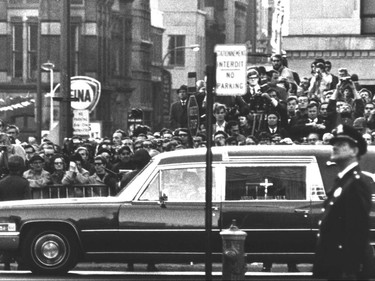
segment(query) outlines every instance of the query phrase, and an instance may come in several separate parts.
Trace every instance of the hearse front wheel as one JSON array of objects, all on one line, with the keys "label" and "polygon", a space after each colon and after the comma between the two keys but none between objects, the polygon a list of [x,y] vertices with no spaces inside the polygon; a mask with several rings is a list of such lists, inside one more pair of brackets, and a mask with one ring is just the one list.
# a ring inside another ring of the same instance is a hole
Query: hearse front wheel
[{"label": "hearse front wheel", "polygon": [[23,255],[26,266],[34,273],[45,274],[61,274],[66,273],[76,265],[78,252],[78,244],[75,236],[69,231],[61,229],[44,229],[42,230],[34,228],[26,236],[23,245]]}]

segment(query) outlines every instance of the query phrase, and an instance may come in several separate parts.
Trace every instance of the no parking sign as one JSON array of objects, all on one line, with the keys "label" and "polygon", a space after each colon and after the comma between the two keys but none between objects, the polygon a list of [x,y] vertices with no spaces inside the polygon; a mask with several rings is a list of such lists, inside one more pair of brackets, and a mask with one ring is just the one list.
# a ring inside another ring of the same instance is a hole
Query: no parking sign
[{"label": "no parking sign", "polygon": [[215,94],[223,96],[242,95],[246,94],[247,90],[247,81],[246,77],[247,69],[247,50],[246,45],[215,45],[216,61],[216,83]]}]

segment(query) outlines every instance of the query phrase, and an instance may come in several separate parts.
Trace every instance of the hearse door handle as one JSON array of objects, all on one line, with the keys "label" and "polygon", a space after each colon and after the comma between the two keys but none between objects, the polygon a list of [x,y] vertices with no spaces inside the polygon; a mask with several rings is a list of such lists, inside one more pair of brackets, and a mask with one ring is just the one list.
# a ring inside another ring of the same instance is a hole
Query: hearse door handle
[{"label": "hearse door handle", "polygon": [[310,210],[302,209],[295,209],[294,212],[296,213],[300,213],[304,214],[305,217],[307,217],[307,216],[310,212]]},{"label": "hearse door handle", "polygon": [[213,206],[212,209],[214,211],[219,211],[219,207],[215,206]]}]

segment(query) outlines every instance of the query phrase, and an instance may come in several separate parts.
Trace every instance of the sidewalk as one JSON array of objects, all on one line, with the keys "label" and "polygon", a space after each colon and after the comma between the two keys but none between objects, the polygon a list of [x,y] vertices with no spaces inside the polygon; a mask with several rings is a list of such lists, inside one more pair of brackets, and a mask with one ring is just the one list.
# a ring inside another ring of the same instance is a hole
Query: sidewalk
[{"label": "sidewalk", "polygon": [[[73,270],[96,270],[127,271],[127,263],[79,263]],[[160,264],[156,264],[158,271],[198,271],[205,272],[205,267],[204,263],[178,264],[162,263]],[[247,272],[261,272],[262,268],[262,263],[252,263],[247,265]],[[287,264],[282,264],[274,263],[272,268],[272,272],[287,272]],[[299,264],[298,267],[301,272],[311,272],[312,268],[312,264]],[[143,272],[147,272],[147,264],[134,264],[134,272],[140,271]],[[222,272],[222,263],[214,263],[212,267],[214,272]]]}]

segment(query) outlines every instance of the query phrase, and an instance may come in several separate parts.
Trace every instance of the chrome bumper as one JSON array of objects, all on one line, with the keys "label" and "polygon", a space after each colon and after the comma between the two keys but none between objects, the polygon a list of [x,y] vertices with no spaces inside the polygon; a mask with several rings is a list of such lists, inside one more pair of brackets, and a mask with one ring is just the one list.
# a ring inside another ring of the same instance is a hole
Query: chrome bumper
[{"label": "chrome bumper", "polygon": [[9,250],[14,250],[18,249],[19,245],[19,232],[0,232],[0,251]]}]

